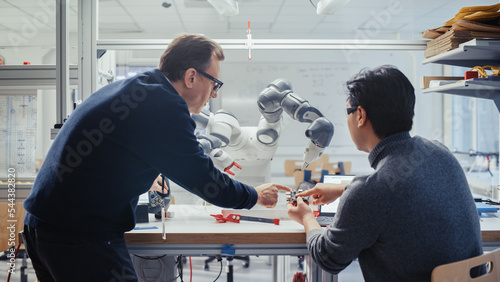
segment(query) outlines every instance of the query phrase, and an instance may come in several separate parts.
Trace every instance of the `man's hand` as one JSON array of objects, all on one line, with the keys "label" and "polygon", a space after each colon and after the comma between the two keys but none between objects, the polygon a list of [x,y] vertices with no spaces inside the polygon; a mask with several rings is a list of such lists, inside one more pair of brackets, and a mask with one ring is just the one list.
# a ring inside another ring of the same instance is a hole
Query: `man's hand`
[{"label": "man's hand", "polygon": [[165,182],[163,189],[162,188],[161,184],[163,179],[162,178],[161,173],[155,180],[152,185],[150,189],[150,190],[159,192],[165,194],[166,194],[169,188],[168,187]]},{"label": "man's hand", "polygon": [[297,201],[295,202],[291,202],[287,204],[287,209],[289,217],[300,224],[304,225],[304,221],[305,222],[312,219],[312,220],[316,221],[312,211],[309,205],[308,205],[303,201],[302,197],[297,197]]},{"label": "man's hand", "polygon": [[267,183],[259,186],[255,188],[258,194],[258,197],[257,204],[269,208],[273,208],[276,206],[278,199],[278,192],[279,190],[286,191],[290,191],[292,190],[288,187],[283,185],[271,183]]},{"label": "man's hand", "polygon": [[313,198],[312,205],[320,205],[327,204],[331,203],[341,196],[347,184],[342,184],[322,183],[318,183],[311,189],[303,192],[296,195],[297,197],[310,196]]}]

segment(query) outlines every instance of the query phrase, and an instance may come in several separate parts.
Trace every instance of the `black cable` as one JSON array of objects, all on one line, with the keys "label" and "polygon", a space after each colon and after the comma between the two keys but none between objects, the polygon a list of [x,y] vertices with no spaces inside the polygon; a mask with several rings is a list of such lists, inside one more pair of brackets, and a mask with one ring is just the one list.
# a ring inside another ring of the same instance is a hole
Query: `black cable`
[{"label": "black cable", "polygon": [[489,199],[482,201],[491,205],[500,205],[500,202],[496,202]]},{"label": "black cable", "polygon": [[179,275],[178,276],[181,280],[181,282],[185,282],[183,280],[183,268],[182,255],[180,255],[179,254],[177,263]]},{"label": "black cable", "polygon": [[491,205],[500,205],[500,202],[497,202],[490,199],[474,198],[475,203],[476,202],[485,203]]},{"label": "black cable", "polygon": [[218,275],[215,279],[214,282],[218,280],[221,275],[223,267],[222,263],[222,259],[218,259],[218,260],[220,263],[220,271]]},{"label": "black cable", "polygon": [[162,185],[161,183],[162,189],[162,193],[165,194],[164,191],[165,177],[162,175],[161,174],[162,180]]},{"label": "black cable", "polygon": [[316,5],[311,1],[313,0],[309,0],[309,2],[314,6],[312,7],[316,8]]},{"label": "black cable", "polygon": [[[183,282],[183,279],[182,274],[183,276],[182,269],[182,255],[179,255],[175,263],[177,264],[179,274],[176,277],[169,281],[170,282],[177,281],[177,278],[180,278],[182,282]],[[179,268],[179,261],[181,265],[181,268]]]},{"label": "black cable", "polygon": [[156,260],[164,257],[167,255],[164,255],[156,257],[144,257],[139,255],[133,254],[135,256],[142,259],[149,260]]},{"label": "black cable", "polygon": [[177,280],[178,277],[179,279],[179,275],[177,276],[171,280],[169,280],[169,282],[173,282]]}]

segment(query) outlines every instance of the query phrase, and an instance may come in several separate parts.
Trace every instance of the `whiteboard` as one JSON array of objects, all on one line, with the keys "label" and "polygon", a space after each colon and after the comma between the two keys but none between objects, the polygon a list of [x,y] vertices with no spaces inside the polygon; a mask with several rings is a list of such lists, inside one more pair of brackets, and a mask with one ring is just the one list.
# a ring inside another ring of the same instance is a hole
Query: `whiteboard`
[{"label": "whiteboard", "polygon": [[[344,83],[354,74],[358,72],[358,64],[342,62],[296,63],[269,63],[239,62],[237,63],[223,63],[221,70],[221,80],[225,83],[219,94],[221,108],[232,112],[238,119],[241,126],[257,126],[260,116],[257,104],[258,97],[261,92],[269,83],[278,78],[284,78],[290,81],[295,94],[308,101],[312,106],[317,108],[322,114],[334,124],[335,132],[331,145],[338,146],[352,145],[346,123],[345,109],[347,96]],[[303,124],[290,118],[287,114],[283,113],[284,123],[283,130],[279,142],[280,146],[305,146],[308,140],[304,133],[309,124]]]}]

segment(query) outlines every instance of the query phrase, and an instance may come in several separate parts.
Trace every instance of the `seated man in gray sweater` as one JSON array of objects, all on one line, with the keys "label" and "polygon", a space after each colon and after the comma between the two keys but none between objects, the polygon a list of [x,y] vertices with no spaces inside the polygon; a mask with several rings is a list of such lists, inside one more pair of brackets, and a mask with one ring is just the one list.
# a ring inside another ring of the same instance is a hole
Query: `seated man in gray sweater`
[{"label": "seated man in gray sweater", "polygon": [[372,70],[363,70],[347,82],[348,95],[347,122],[351,137],[358,150],[369,153],[369,162],[374,171],[368,175],[357,176],[349,185],[322,184],[297,196],[311,196],[314,204],[329,204],[340,196],[340,204],[332,226],[325,230],[320,227],[309,207],[299,197],[296,205],[289,204],[288,211],[290,218],[305,226],[308,248],[315,262],[326,271],[337,274],[358,257],[365,281],[430,281],[432,271],[436,266],[477,256],[483,253],[478,213],[464,173],[458,162],[446,147],[437,142],[410,136],[415,103],[414,89],[408,79],[395,67],[383,66]]}]

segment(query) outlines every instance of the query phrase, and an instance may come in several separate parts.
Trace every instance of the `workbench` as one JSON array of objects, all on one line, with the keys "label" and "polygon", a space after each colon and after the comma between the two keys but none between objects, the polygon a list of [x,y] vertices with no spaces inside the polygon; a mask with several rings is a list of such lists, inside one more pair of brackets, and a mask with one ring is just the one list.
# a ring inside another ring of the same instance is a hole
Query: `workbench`
[{"label": "workbench", "polygon": [[[140,228],[151,227],[158,229],[133,230],[125,234],[130,252],[134,254],[155,255],[163,254],[174,255],[215,255],[223,253],[223,249],[234,249],[234,255],[307,255],[306,236],[303,226],[291,220],[281,220],[279,225],[264,223],[245,221],[238,223],[218,223],[210,214],[218,211],[212,207],[206,208],[201,206],[181,205],[172,205],[168,210],[175,212],[175,217],[166,219],[166,239],[162,240],[162,228],[161,221],[155,220],[151,214],[149,223],[140,223],[135,226]],[[481,230],[485,252],[500,247],[500,211],[495,214],[481,214]],[[306,271],[312,271],[308,275],[313,278],[309,281],[336,281],[336,277],[323,272],[309,259],[306,264]]]},{"label": "workbench", "polygon": [[[281,220],[279,225],[248,221],[243,221],[239,223],[218,223],[210,214],[219,211],[213,207],[208,207],[189,205],[171,205],[169,211],[175,213],[174,218],[166,218],[166,239],[162,240],[162,225],[160,220],[155,220],[153,215],[150,215],[150,223],[137,223],[136,228],[154,228],[152,229],[133,230],[125,234],[130,254],[153,255],[216,255],[233,251],[233,255],[259,255],[284,256],[307,255],[306,236],[304,229],[301,225],[291,220]],[[500,247],[500,211],[493,214],[489,213],[480,215],[481,230],[484,250],[489,251]],[[310,281],[320,282],[329,281],[336,281],[337,277],[324,272],[313,263],[311,259],[306,259],[305,271],[309,271]],[[18,237],[22,243],[22,236]]]},{"label": "workbench", "polygon": [[[289,219],[281,220],[279,225],[250,221],[240,221],[240,223],[229,222],[221,223],[209,214],[220,214],[222,209],[212,206],[178,205],[171,205],[168,211],[175,213],[174,218],[166,218],[166,239],[162,239],[162,225],[161,220],[155,220],[153,214],[149,216],[149,223],[138,223],[135,227],[142,230],[133,230],[125,234],[130,254],[142,255],[169,255],[204,256],[227,255],[232,256],[255,255],[266,255],[273,256],[273,268],[272,281],[284,281],[287,275],[285,266],[289,260],[289,256],[307,255],[306,235],[303,226]],[[305,269],[311,273],[333,277],[329,279],[314,279],[309,281],[336,281],[336,277],[322,271],[309,258],[305,264]],[[257,210],[255,216],[263,216],[263,210]],[[278,214],[286,214],[286,210]],[[269,210],[272,215],[275,210]]]},{"label": "workbench", "polygon": [[483,247],[487,250],[495,249],[500,247],[500,210],[495,213],[484,213],[480,215],[481,232],[483,244]]},{"label": "workbench", "polygon": [[142,254],[201,255],[211,255],[220,254],[224,246],[232,243],[237,255],[307,255],[306,236],[303,226],[291,220],[281,220],[279,225],[248,221],[219,223],[210,214],[220,213],[220,209],[213,207],[208,207],[188,205],[170,205],[169,212],[175,212],[175,217],[166,219],[166,239],[162,240],[162,227],[161,220],[155,220],[151,214],[149,223],[138,223],[135,228],[148,228],[152,227],[157,229],[133,230],[125,234],[130,252],[135,253],[139,250]]}]

